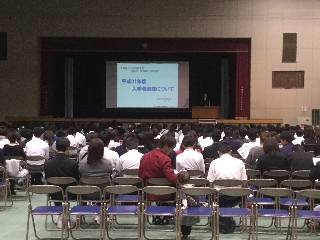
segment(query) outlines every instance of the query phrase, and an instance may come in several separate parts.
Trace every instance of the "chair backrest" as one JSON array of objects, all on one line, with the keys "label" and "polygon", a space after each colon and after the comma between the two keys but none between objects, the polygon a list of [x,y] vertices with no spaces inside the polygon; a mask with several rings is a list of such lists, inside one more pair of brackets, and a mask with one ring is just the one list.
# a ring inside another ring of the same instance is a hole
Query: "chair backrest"
[{"label": "chair backrest", "polygon": [[314,189],[320,190],[320,182],[319,181],[314,184]]},{"label": "chair backrest", "polygon": [[222,187],[235,187],[241,185],[242,185],[242,181],[241,180],[233,179],[218,179],[220,180],[215,180],[213,181],[213,185],[218,185]]},{"label": "chair backrest", "polygon": [[0,181],[3,182],[8,178],[6,170],[6,168],[2,166],[0,166]]},{"label": "chair backrest", "polygon": [[300,170],[292,172],[291,177],[293,179],[309,180],[310,180],[309,173],[310,175],[310,170]]},{"label": "chair backrest", "polygon": [[70,184],[78,185],[78,183],[76,179],[72,177],[51,177],[46,179],[47,185],[72,185]]},{"label": "chair backrest", "polygon": [[257,179],[261,178],[261,172],[259,170],[253,169],[246,169],[246,172],[248,179]]},{"label": "chair backrest", "polygon": [[204,173],[200,170],[196,169],[190,169],[186,170],[188,171],[190,177],[198,176],[196,177],[200,176],[198,177],[204,177]]},{"label": "chair backrest", "polygon": [[158,195],[167,195],[175,193],[177,193],[177,192],[176,188],[167,186],[147,186],[142,189],[144,195],[146,192],[147,194]]},{"label": "chair backrest", "polygon": [[209,185],[209,180],[208,180],[204,178],[191,178],[190,180],[190,184],[192,184],[196,186],[197,187],[205,187]]},{"label": "chair backrest", "polygon": [[111,179],[106,177],[84,177],[80,178],[80,182],[79,180],[80,185],[85,185],[98,186],[106,184],[111,184]]},{"label": "chair backrest", "polygon": [[20,160],[25,160],[25,158],[21,156],[5,156],[5,158],[4,156],[5,160],[9,160],[13,159]]},{"label": "chair backrest", "polygon": [[278,186],[278,182],[274,179],[251,179],[249,180],[248,181],[248,185],[251,186],[255,186],[259,188],[270,187],[276,187]]},{"label": "chair backrest", "polygon": [[141,178],[137,177],[117,177],[113,179],[113,184],[118,185],[136,185],[141,184],[142,187],[143,182]]},{"label": "chair backrest", "polygon": [[197,196],[201,196],[212,195],[214,194],[214,189],[209,187],[193,187],[191,188],[185,188],[181,189],[181,192],[187,195]]},{"label": "chair backrest", "polygon": [[137,187],[129,185],[117,185],[115,186],[108,186],[104,188],[104,192],[112,194],[126,194],[135,193],[139,194],[139,189]]},{"label": "chair backrest", "polygon": [[129,175],[131,175],[138,176],[139,170],[138,168],[134,169],[125,169],[121,171],[120,176]]},{"label": "chair backrest", "polygon": [[26,156],[26,159],[24,160],[29,161],[37,161],[44,160],[46,159],[42,156],[36,155],[38,156]]},{"label": "chair backrest", "polygon": [[[100,199],[97,199],[97,201],[101,201],[101,189],[100,188],[96,186],[80,185],[78,186],[68,186],[65,191],[66,193],[66,200],[68,200],[68,193],[74,194],[78,196],[78,197],[80,196],[85,195],[98,193],[100,197]],[[78,202],[79,202],[79,198],[78,198]]]},{"label": "chair backrest", "polygon": [[252,190],[248,188],[243,188],[231,187],[229,188],[224,188],[219,190],[219,193],[229,196],[237,197],[248,196],[251,194],[253,194],[253,192]]},{"label": "chair backrest", "polygon": [[298,192],[297,197],[298,198],[307,198],[309,201],[310,206],[311,210],[313,210],[315,206],[315,204],[314,200],[316,199],[320,199],[320,191],[316,189],[305,189],[307,190],[302,190]]},{"label": "chair backrest", "polygon": [[146,184],[147,186],[152,185],[161,186],[165,186],[172,185],[172,183],[171,183],[165,178],[150,178],[146,180]]},{"label": "chair backrest", "polygon": [[262,188],[258,190],[258,195],[265,195],[273,197],[286,197],[290,196],[292,199],[294,194],[292,190],[287,188]]},{"label": "chair backrest", "polygon": [[269,171],[265,171],[263,174],[262,178],[272,179],[276,179],[278,182],[279,185],[283,180],[288,180],[290,177],[290,172],[285,170],[271,170]]},{"label": "chair backrest", "polygon": [[289,188],[294,190],[311,189],[313,185],[311,181],[307,180],[285,180],[280,183],[280,188]]},{"label": "chair backrest", "polygon": [[46,194],[61,193],[63,197],[64,196],[63,191],[64,190],[60,187],[55,185],[34,185],[29,187],[28,188],[28,193],[30,197],[32,193],[39,194]]}]

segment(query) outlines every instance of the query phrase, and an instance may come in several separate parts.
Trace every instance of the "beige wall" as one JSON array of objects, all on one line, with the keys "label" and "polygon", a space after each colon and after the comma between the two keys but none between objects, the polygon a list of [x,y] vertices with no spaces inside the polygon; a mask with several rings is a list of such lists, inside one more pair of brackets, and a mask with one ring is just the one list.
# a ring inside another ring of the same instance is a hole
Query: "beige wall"
[{"label": "beige wall", "polygon": [[[251,118],[283,118],[285,123],[297,124],[297,117],[311,116],[311,109],[320,109],[319,79],[320,75],[320,0],[314,0],[137,0],[97,0],[93,1],[83,0],[41,0],[19,1],[8,0],[0,2],[0,32],[8,32],[8,61],[0,61],[0,110],[0,120],[4,120],[6,116],[18,116],[37,117],[39,113],[39,92],[40,64],[38,39],[42,36],[116,37],[183,37],[252,38],[251,75]],[[273,70],[305,70],[305,89],[271,89],[271,78]],[[297,63],[282,63],[282,33],[296,32],[298,37]],[[307,107],[307,112],[302,112],[301,107]]]}]

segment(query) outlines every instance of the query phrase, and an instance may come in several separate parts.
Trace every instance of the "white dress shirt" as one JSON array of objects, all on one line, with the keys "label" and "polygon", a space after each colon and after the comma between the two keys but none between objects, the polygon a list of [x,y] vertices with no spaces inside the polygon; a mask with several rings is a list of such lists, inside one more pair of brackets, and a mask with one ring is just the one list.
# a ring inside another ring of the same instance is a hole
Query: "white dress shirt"
[{"label": "white dress shirt", "polygon": [[78,142],[80,144],[84,146],[86,146],[86,139],[84,135],[78,132],[77,132],[75,136],[75,138]]},{"label": "white dress shirt", "polygon": [[200,139],[199,137],[200,141],[198,140],[199,145],[201,146],[202,150],[203,151],[205,147],[209,146],[213,144],[213,139],[211,137],[208,137],[204,138]]},{"label": "white dress shirt", "polygon": [[113,141],[115,140],[110,140],[108,147],[109,149],[118,147],[119,145],[120,147],[120,143],[118,142]]},{"label": "white dress shirt", "polygon": [[0,149],[3,149],[4,145],[9,144],[10,144],[10,141],[7,139],[5,138],[1,140],[0,143]]},{"label": "white dress shirt", "polygon": [[192,149],[185,149],[181,154],[177,155],[176,160],[176,170],[179,171],[182,169],[192,169],[201,170],[204,174],[205,172],[205,167],[204,160],[202,154]]},{"label": "white dress shirt", "polygon": [[78,148],[75,150],[69,150],[69,156],[73,156],[77,155],[78,150],[76,150],[79,148],[79,143],[77,139],[76,140],[75,136],[71,135],[68,135],[67,137],[70,141],[70,147],[74,147]]},{"label": "white dress shirt", "polygon": [[35,137],[33,137],[33,139],[26,143],[25,150],[27,156],[41,156],[45,158],[45,160],[44,160],[36,161],[27,161],[28,164],[33,165],[40,165],[44,164],[45,161],[49,159],[49,145],[44,141],[39,138]]},{"label": "white dress shirt", "polygon": [[301,143],[304,139],[304,137],[297,137],[297,138],[292,141],[292,142],[294,145],[299,144],[301,145]]},{"label": "white dress shirt", "polygon": [[104,147],[104,153],[103,158],[110,160],[111,163],[113,168],[116,169],[116,170],[120,168],[119,165],[119,156],[117,152],[111,150],[107,147]]},{"label": "white dress shirt", "polygon": [[[242,160],[235,158],[228,154],[223,154],[221,157],[211,162],[207,178],[210,182],[213,182],[214,180],[225,179],[247,180],[247,178],[245,166]],[[218,190],[222,187],[215,184],[214,189]]]},{"label": "white dress shirt", "polygon": [[122,170],[129,169],[135,169],[139,168],[140,164],[140,161],[143,155],[142,153],[138,152],[139,151],[135,149],[131,149],[133,150],[130,150],[126,153],[120,156],[120,158],[119,169],[117,169],[120,173]]}]

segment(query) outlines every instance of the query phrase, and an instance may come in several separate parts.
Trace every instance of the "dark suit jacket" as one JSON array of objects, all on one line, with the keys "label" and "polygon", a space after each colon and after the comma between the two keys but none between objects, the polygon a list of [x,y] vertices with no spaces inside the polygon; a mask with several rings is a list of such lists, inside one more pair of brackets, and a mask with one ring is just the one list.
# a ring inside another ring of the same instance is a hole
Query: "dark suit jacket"
[{"label": "dark suit jacket", "polygon": [[[52,177],[72,177],[76,179],[77,180],[79,180],[78,162],[74,160],[71,160],[66,154],[62,153],[58,153],[55,157],[51,159],[46,161],[44,165],[45,177],[46,179]],[[55,194],[54,196],[53,194],[50,196],[54,199],[61,199],[61,196]],[[68,185],[62,185],[59,187],[62,187],[64,191]]]},{"label": "dark suit jacket", "polygon": [[203,157],[204,159],[209,158],[219,158],[218,151],[217,149],[218,143],[213,143],[213,144],[209,146],[204,148],[203,153],[202,151]]},{"label": "dark suit jacket", "polygon": [[223,140],[221,141],[227,143],[231,146],[232,154],[235,154],[239,153],[236,151],[241,147],[240,142],[234,139],[230,138],[226,138]]},{"label": "dark suit jacket", "polygon": [[313,154],[309,152],[300,151],[296,151],[289,154],[287,157],[288,162],[291,167],[291,171],[305,170],[309,170],[314,166],[313,159]]}]

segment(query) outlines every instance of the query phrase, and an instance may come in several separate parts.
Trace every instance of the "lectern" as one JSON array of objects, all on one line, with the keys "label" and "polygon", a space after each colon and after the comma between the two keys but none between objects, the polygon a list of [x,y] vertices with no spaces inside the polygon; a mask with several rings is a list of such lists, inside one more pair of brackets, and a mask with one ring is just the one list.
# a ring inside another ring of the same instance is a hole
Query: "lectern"
[{"label": "lectern", "polygon": [[192,118],[196,118],[211,119],[215,119],[220,118],[220,107],[218,106],[193,106],[192,109]]}]

